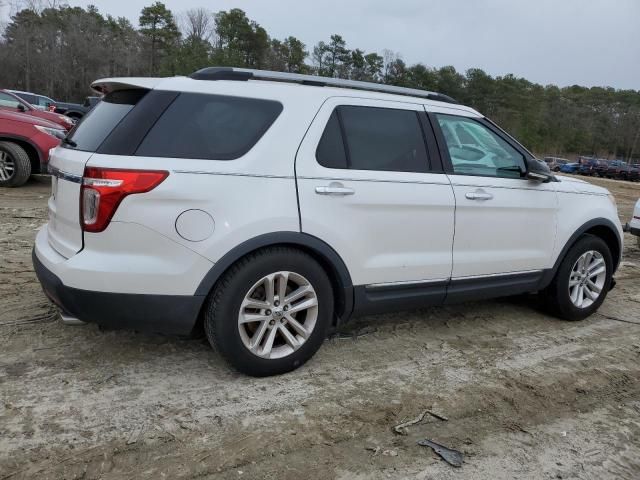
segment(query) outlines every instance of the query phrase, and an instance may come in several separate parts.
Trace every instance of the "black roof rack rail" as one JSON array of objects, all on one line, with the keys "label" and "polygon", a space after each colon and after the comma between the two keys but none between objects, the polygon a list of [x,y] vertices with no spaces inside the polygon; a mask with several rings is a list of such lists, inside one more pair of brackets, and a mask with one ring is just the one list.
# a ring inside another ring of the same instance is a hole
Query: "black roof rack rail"
[{"label": "black roof rack rail", "polygon": [[197,71],[190,75],[190,78],[198,80],[233,80],[237,81],[260,80],[285,82],[316,86],[326,86],[342,88],[346,88],[417,97],[438,101],[457,104],[458,102],[449,96],[435,92],[371,82],[367,82],[293,73],[229,67],[209,67]]}]

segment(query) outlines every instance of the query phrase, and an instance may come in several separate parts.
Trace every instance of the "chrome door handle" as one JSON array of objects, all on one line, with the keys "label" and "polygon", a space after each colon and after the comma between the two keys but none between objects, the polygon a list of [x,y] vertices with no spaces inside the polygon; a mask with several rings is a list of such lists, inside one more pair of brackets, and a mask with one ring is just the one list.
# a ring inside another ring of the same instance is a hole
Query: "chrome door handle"
[{"label": "chrome door handle", "polygon": [[468,192],[470,193],[466,193],[465,197],[468,199],[473,200],[488,200],[493,199],[493,195],[489,193],[483,192]]},{"label": "chrome door handle", "polygon": [[350,188],[345,187],[341,184],[332,183],[328,186],[319,186],[315,188],[316,193],[322,195],[334,195],[338,196],[353,195],[356,191]]}]

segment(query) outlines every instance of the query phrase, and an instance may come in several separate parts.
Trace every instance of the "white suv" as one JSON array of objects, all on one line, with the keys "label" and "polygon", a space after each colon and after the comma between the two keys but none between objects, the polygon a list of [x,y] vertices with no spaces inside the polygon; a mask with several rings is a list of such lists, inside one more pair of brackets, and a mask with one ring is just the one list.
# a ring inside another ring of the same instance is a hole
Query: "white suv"
[{"label": "white suv", "polygon": [[539,291],[554,314],[570,320],[584,319],[599,307],[611,287],[622,250],[622,231],[615,203],[606,190],[571,178],[556,178],[520,144],[479,113],[436,93],[367,83],[281,73],[225,68],[206,68],[187,78],[115,78],[96,81],[91,87],[106,96],[51,155],[53,186],[49,204],[50,220],[37,235],[32,261],[46,294],[61,308],[63,317],[105,325],[184,335],[203,325],[208,338],[234,367],[253,376],[283,373],[301,365],[315,353],[331,329],[352,316]]}]

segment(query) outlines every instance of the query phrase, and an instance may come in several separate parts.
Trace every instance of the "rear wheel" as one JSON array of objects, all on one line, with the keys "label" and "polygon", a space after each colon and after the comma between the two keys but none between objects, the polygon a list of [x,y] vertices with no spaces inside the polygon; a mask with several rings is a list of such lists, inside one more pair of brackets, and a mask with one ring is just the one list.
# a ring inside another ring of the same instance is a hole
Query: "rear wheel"
[{"label": "rear wheel", "polygon": [[284,373],[299,367],[314,355],[325,339],[333,317],[333,296],[330,281],[322,267],[310,256],[298,250],[286,247],[273,247],[249,255],[238,262],[225,273],[210,295],[204,316],[205,333],[210,342],[234,368],[242,372],[254,376],[266,376]]},{"label": "rear wheel", "polygon": [[567,320],[582,320],[596,311],[604,300],[610,288],[613,268],[612,256],[606,243],[601,239],[592,235],[583,235],[571,248],[560,265],[552,282],[543,293],[547,306],[554,315]]},{"label": "rear wheel", "polygon": [[16,143],[4,141],[0,141],[0,187],[17,187],[23,185],[28,180],[31,173],[31,163],[28,155],[24,149]]}]

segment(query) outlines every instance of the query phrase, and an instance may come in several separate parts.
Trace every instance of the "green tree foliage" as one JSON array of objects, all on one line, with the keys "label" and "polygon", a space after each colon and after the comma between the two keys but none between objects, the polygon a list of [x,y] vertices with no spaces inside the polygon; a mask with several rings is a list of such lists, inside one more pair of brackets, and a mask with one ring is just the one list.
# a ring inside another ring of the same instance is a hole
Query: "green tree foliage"
[{"label": "green tree foliage", "polygon": [[38,92],[63,100],[79,101],[89,93],[88,85],[97,78],[110,76],[187,75],[205,66],[220,65],[267,69],[375,82],[441,92],[477,109],[497,122],[535,152],[554,155],[589,154],[640,160],[640,92],[600,88],[542,86],[512,75],[493,77],[477,67],[460,73],[452,65],[435,68],[422,64],[407,65],[399,54],[387,49],[379,54],[349,47],[341,35],[335,34],[308,49],[300,40],[292,36],[282,39],[271,38],[265,29],[239,9],[213,13],[204,8],[191,9],[176,16],[159,1],[141,10],[138,29],[125,19],[102,15],[95,7],[80,8],[63,5],[42,10],[22,9],[12,17],[0,38],[0,86]]},{"label": "green tree foliage", "polygon": [[218,12],[215,16],[216,35],[217,39],[215,43],[212,58],[212,63],[218,65],[259,68],[264,64],[270,47],[269,38],[265,29],[255,22],[249,20],[244,11],[236,8],[229,11]]},{"label": "green tree foliage", "polygon": [[172,12],[161,2],[155,2],[153,5],[143,8],[139,19],[140,31],[147,44],[149,61],[149,70],[152,75],[158,74],[162,68],[164,73],[167,70],[174,74],[176,68],[171,53],[175,57],[175,51],[178,45],[180,34]]}]

